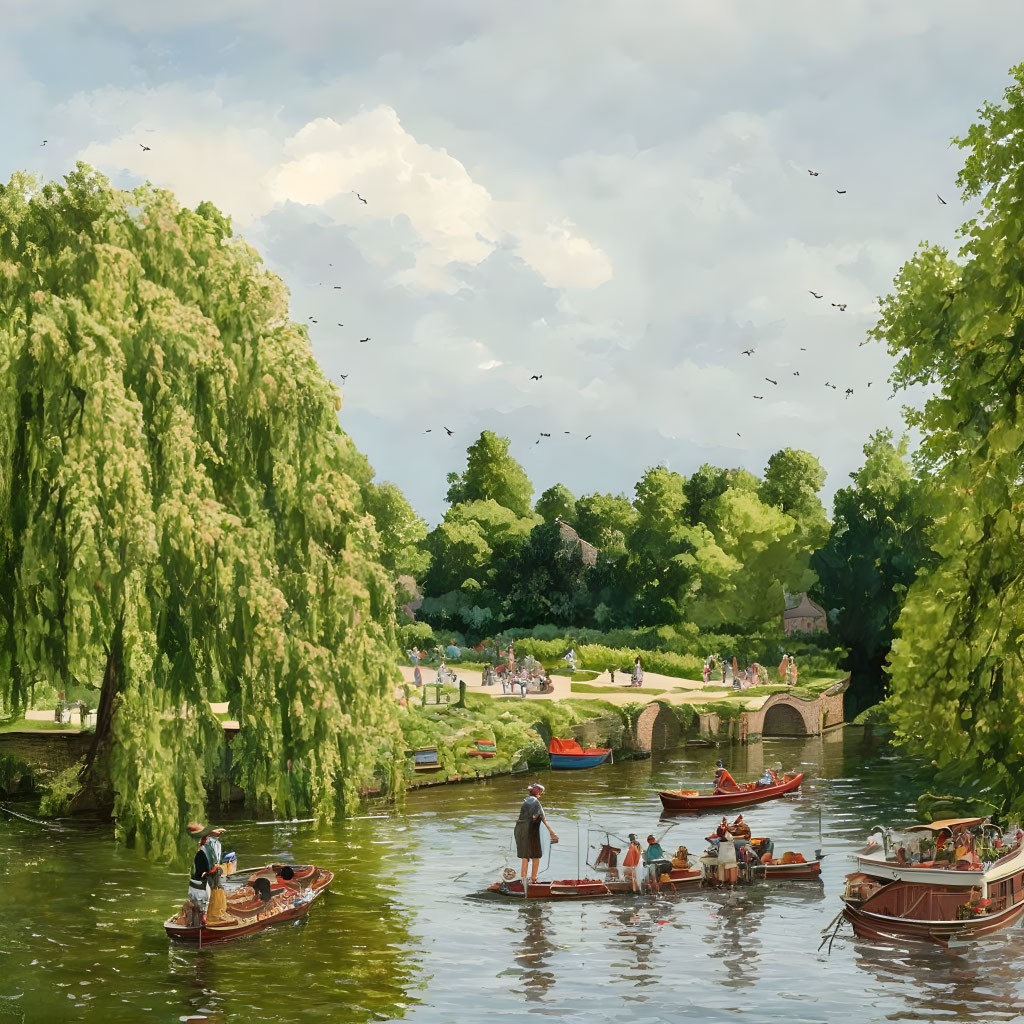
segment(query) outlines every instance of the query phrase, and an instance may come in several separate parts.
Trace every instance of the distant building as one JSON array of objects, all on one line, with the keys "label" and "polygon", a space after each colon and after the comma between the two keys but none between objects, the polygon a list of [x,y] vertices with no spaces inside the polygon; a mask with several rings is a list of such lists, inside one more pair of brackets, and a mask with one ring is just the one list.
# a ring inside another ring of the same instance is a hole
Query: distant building
[{"label": "distant building", "polygon": [[596,565],[598,551],[595,546],[580,538],[577,532],[568,524],[556,517],[555,521],[559,527],[562,541],[565,546],[571,549],[579,548],[582,561],[585,566],[592,567]]},{"label": "distant building", "polygon": [[823,608],[809,598],[805,592],[787,599],[787,605],[792,601],[793,605],[785,609],[783,615],[783,629],[787,636],[796,633],[811,633],[828,632],[826,612]]}]

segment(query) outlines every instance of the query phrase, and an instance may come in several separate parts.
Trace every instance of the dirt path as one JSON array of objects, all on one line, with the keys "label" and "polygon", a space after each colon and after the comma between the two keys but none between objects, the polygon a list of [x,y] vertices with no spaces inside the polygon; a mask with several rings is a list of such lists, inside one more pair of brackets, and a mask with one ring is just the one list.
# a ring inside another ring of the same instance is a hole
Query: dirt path
[{"label": "dirt path", "polygon": [[[733,689],[704,689],[701,681],[682,679],[644,671],[644,687],[633,688],[618,681],[629,678],[618,672],[616,682],[612,683],[609,673],[605,671],[585,685],[608,688],[610,692],[572,692],[570,679],[566,676],[553,675],[549,677],[554,686],[554,692],[549,694],[529,694],[530,700],[591,699],[603,700],[618,705],[642,701],[663,700],[673,704],[700,704],[738,697],[741,692]],[[466,681],[468,692],[500,697],[504,695],[500,685],[482,686],[482,672],[455,667],[456,678]],[[421,667],[421,675],[425,685],[436,682],[437,669]],[[760,696],[751,698],[745,703],[748,710],[757,710],[768,697]],[[414,668],[403,664],[400,669],[406,682],[414,683]]]}]

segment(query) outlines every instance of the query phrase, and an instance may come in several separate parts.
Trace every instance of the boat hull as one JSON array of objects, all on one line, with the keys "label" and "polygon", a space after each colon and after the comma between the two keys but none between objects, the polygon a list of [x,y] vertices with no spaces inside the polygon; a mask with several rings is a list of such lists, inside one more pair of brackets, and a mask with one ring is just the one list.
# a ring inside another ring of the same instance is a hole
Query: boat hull
[{"label": "boat hull", "polygon": [[[562,901],[604,899],[631,895],[634,891],[631,881],[627,879],[587,879],[529,883],[528,892],[524,895],[522,879],[516,879],[507,883],[497,882],[478,895],[485,898],[516,901],[535,900]],[[659,888],[662,894],[676,892],[698,886],[702,879],[702,871],[677,869],[672,872],[669,881],[662,881]],[[646,885],[641,885],[641,891],[650,891]]]},{"label": "boat hull", "polygon": [[610,758],[611,750],[605,750],[598,753],[568,754],[549,754],[551,768],[559,770],[576,770],[596,767],[604,763]]},{"label": "boat hull", "polygon": [[820,880],[821,872],[821,861],[808,861],[788,864],[769,864],[763,865],[765,880],[770,881],[799,880]]},{"label": "boat hull", "polygon": [[173,941],[203,946],[208,944],[221,943],[249,935],[275,924],[296,920],[306,914],[312,904],[333,881],[333,872],[317,867],[309,885],[297,880],[294,884],[284,883],[265,913],[235,918],[231,915],[232,899],[248,878],[270,870],[269,868],[257,868],[240,873],[243,877],[228,877],[224,887],[229,890],[227,908],[229,917],[198,927],[190,927],[182,922],[182,913],[165,921],[164,926],[167,934]]},{"label": "boat hull", "polygon": [[791,778],[773,786],[738,790],[734,792],[685,794],[677,791],[661,791],[659,795],[665,811],[694,813],[726,807],[742,806],[764,802],[797,790],[804,779],[804,773],[797,773]]},{"label": "boat hull", "polygon": [[946,946],[953,939],[965,940],[993,933],[1013,925],[1024,915],[1024,901],[999,912],[965,920],[933,921],[916,920],[871,913],[847,901],[844,905],[843,916],[852,924],[854,932],[858,937],[879,941],[915,940]]}]

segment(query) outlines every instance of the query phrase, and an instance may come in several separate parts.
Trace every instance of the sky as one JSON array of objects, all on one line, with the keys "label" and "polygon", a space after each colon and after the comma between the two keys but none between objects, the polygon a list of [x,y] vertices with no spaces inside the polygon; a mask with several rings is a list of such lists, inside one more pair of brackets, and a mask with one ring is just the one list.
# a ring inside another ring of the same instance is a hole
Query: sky
[{"label": "sky", "polygon": [[486,428],[506,436],[538,493],[559,481],[575,492],[628,493],[647,467],[660,464],[687,475],[705,462],[761,473],[771,453],[788,446],[810,450],[826,468],[825,500],[846,483],[872,430],[902,430],[901,403],[886,383],[893,362],[879,342],[863,343],[895,274],[923,240],[957,248],[956,228],[974,210],[962,206],[955,182],[963,154],[950,144],[1007,85],[1007,68],[1024,59],[1024,6],[1016,0],[835,0],[554,0],[337,3],[189,0],[160,5],[132,0],[1,0],[0,93],[7,97],[0,146],[0,180],[21,169],[56,179],[83,159],[126,188],[148,180],[190,205],[214,201],[290,288],[293,320],[308,322],[315,356],[344,394],[341,422],[384,480],[394,481],[431,523],[443,515],[446,473],[464,468],[466,447]]}]

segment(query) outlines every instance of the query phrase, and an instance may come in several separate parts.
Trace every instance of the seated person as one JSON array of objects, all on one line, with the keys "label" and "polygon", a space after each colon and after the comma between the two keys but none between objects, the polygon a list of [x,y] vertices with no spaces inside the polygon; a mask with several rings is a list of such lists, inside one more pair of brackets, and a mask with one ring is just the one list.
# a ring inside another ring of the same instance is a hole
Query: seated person
[{"label": "seated person", "polygon": [[651,872],[655,889],[662,874],[671,874],[672,866],[671,862],[667,859],[661,846],[653,834],[647,837],[648,846],[644,853],[644,860]]},{"label": "seated person", "polygon": [[718,793],[738,791],[740,788],[725,767],[722,761],[718,760],[716,763],[716,769],[714,779],[714,791]]},{"label": "seated person", "polygon": [[718,840],[725,839],[729,832],[729,826],[727,818],[723,816],[720,823],[716,829],[716,836]]},{"label": "seated person", "polygon": [[741,813],[729,828],[735,839],[744,840],[749,840],[751,837],[751,831],[749,826],[744,821]]},{"label": "seated person", "polygon": [[767,767],[757,781],[757,787],[759,788],[778,784],[778,777],[774,770]]},{"label": "seated person", "polygon": [[672,858],[672,867],[676,869],[681,869],[686,870],[690,868],[689,853],[687,847],[680,846]]}]

